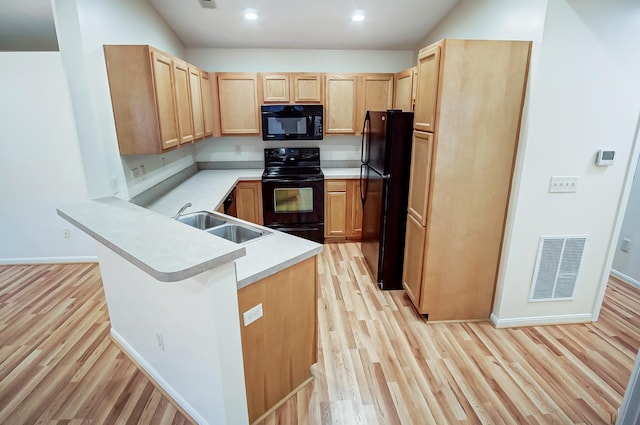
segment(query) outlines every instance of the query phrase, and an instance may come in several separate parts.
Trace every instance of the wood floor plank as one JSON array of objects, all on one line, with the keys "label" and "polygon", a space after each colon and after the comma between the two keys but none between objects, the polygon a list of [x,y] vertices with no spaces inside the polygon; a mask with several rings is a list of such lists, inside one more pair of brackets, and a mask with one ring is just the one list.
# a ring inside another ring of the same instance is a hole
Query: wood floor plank
[{"label": "wood floor plank", "polygon": [[[496,329],[488,322],[454,323],[429,323],[415,311],[404,291],[381,291],[372,281],[357,243],[327,244],[318,264],[318,362],[310,370],[315,379],[257,425],[408,424],[608,424],[612,412],[619,407],[640,343],[640,290],[611,278],[598,323],[506,329]],[[0,423],[73,424],[193,424],[110,340],[108,315],[97,264],[0,266]]]},{"label": "wood floor plank", "polygon": [[[109,338],[109,325],[107,309],[97,264],[56,264],[58,265],[0,266],[0,423],[14,424],[85,423],[138,423],[151,394],[156,391],[156,398],[163,396]],[[177,416],[179,423],[192,423],[177,412],[172,400],[165,399],[164,409],[158,416],[163,423],[172,423]],[[137,398],[146,396],[141,408],[136,412]],[[131,390],[128,382],[136,382],[136,391]],[[140,390],[138,386],[149,388],[149,395]],[[131,381],[137,373],[140,378]]]}]

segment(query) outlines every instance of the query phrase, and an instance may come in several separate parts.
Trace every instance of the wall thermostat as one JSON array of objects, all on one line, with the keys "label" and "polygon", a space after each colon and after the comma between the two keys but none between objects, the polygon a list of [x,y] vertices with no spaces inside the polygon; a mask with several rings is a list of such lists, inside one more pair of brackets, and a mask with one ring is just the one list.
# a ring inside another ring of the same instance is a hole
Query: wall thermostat
[{"label": "wall thermostat", "polygon": [[599,166],[609,166],[614,164],[614,161],[615,151],[611,150],[600,150],[597,152],[596,161],[596,165]]}]

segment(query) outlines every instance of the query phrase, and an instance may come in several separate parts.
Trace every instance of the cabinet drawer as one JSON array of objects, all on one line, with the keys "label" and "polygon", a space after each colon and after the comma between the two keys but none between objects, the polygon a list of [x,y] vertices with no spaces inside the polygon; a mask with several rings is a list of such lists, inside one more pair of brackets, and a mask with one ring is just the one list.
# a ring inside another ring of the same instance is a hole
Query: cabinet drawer
[{"label": "cabinet drawer", "polygon": [[346,191],[346,186],[347,184],[345,180],[327,180],[326,179],[325,184],[326,191],[333,192],[342,192]]}]

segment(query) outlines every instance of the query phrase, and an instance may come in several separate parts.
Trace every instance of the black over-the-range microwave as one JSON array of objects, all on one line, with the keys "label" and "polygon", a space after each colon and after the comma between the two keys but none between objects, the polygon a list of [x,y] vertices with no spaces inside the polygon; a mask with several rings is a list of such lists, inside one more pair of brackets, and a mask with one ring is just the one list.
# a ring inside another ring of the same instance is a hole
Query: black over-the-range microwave
[{"label": "black over-the-range microwave", "polygon": [[323,140],[323,105],[261,105],[262,123],[262,136],[263,140]]}]

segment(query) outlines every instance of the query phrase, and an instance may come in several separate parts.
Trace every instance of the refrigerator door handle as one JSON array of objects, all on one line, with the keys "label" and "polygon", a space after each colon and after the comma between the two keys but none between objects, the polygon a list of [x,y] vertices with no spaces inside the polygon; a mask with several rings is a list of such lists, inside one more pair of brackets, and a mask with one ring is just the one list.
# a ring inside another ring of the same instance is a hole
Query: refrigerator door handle
[{"label": "refrigerator door handle", "polygon": [[360,196],[361,202],[363,206],[366,199],[367,190],[366,183],[367,185],[367,181],[364,175],[364,170],[367,166],[366,164],[362,164],[360,168]]},{"label": "refrigerator door handle", "polygon": [[369,111],[367,111],[365,117],[365,121],[364,119],[361,141],[361,162],[364,163],[368,163],[368,142],[366,130],[368,126],[367,127],[367,122],[370,120]]}]

